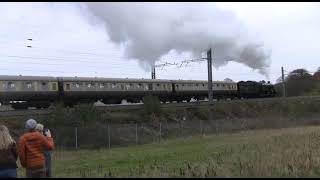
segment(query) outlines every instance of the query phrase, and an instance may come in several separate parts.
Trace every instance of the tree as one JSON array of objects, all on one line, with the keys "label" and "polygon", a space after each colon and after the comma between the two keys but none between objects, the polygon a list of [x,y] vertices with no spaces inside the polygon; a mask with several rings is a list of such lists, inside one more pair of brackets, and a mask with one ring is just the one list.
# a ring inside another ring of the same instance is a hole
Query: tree
[{"label": "tree", "polygon": [[144,109],[146,114],[154,116],[155,115],[159,115],[161,112],[160,102],[158,97],[150,95],[143,97]]},{"label": "tree", "polygon": [[306,94],[307,92],[312,90],[315,86],[315,81],[314,81],[312,76],[307,70],[303,69],[296,69],[289,73],[285,80],[286,86],[287,95],[290,96],[298,96]]},{"label": "tree", "polygon": [[302,77],[306,78],[311,77],[311,75],[307,70],[303,69],[295,69],[297,70],[292,70],[294,71],[290,72],[287,78],[297,78]]},{"label": "tree", "polygon": [[233,80],[229,78],[225,78],[224,81],[229,82],[235,82]]},{"label": "tree", "polygon": [[320,81],[320,66],[315,73],[313,75],[313,79],[317,81]]},{"label": "tree", "polygon": [[277,93],[278,94],[276,95],[281,97],[283,92],[283,91],[282,87],[283,89],[282,85],[283,81],[282,83],[282,77],[279,77],[279,79],[278,77],[274,86]]},{"label": "tree", "polygon": [[282,83],[282,77],[278,77],[280,78],[277,78],[276,83]]}]

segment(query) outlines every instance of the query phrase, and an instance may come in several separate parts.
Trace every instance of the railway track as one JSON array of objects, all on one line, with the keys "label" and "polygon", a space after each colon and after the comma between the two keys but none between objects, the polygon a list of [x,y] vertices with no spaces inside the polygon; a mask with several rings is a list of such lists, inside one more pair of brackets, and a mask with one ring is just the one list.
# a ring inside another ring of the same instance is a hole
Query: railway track
[{"label": "railway track", "polygon": [[[273,98],[262,98],[248,99],[228,100],[214,101],[212,105],[213,106],[216,104],[231,104],[235,103],[252,102],[262,102],[279,101],[281,100],[286,102],[293,101],[298,100],[296,101],[303,100],[312,99],[319,100],[320,102],[320,96],[300,96],[298,97],[291,97],[283,98],[279,97]],[[27,110],[0,110],[0,117],[18,116],[37,115],[46,115],[50,114],[52,110],[50,109],[29,109]],[[125,104],[109,105],[105,105],[95,106],[99,109],[97,110],[108,111],[129,110],[134,110],[139,109],[143,107],[143,106],[142,102],[141,104]],[[163,108],[182,107],[199,107],[208,106],[208,101],[200,101],[195,102],[172,103],[161,104],[162,109]]]}]

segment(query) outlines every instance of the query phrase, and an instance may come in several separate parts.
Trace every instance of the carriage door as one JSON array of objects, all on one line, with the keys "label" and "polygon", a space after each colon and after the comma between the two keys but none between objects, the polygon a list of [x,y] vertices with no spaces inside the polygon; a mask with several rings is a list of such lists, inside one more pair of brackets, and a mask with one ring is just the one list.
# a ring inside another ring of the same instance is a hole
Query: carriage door
[{"label": "carriage door", "polygon": [[172,92],[175,93],[176,92],[175,83],[172,83]]},{"label": "carriage door", "polygon": [[49,87],[47,82],[40,82],[41,91],[49,91]]}]

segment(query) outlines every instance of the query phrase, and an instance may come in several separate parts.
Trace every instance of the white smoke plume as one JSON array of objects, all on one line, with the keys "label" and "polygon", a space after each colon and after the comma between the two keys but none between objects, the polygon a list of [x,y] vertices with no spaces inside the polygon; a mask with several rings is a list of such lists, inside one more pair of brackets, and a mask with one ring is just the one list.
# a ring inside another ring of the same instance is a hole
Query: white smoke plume
[{"label": "white smoke plume", "polygon": [[246,29],[233,13],[219,9],[214,4],[204,3],[169,3],[161,2],[157,3],[137,2],[132,3],[116,2],[91,2],[84,5],[90,13],[87,17],[90,22],[102,22],[111,40],[115,43],[124,45],[125,49],[125,55],[131,59],[137,59],[145,67],[149,68],[163,56],[173,50],[179,53],[186,52],[190,52],[196,58],[202,57],[200,55],[212,47],[213,55],[213,66],[218,67],[227,64],[230,60],[244,64],[253,69],[258,69],[261,74],[267,75],[267,71],[269,64],[270,53],[266,52],[263,47],[263,43],[258,42],[254,39],[250,38]]}]

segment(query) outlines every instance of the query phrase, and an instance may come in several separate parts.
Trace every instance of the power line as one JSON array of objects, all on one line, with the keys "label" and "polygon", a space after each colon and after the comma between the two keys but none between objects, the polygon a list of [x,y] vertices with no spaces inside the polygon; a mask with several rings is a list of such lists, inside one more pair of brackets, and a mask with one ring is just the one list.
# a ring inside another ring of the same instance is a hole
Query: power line
[{"label": "power line", "polygon": [[[27,43],[21,43],[21,45],[16,47],[19,48],[23,48],[25,49],[26,47],[30,48],[30,51],[33,52],[35,52],[32,50],[40,49],[47,50],[51,50],[55,51],[59,53],[68,54],[75,54],[79,55],[79,54],[83,56],[84,57],[90,56],[94,56],[102,58],[105,58],[109,56],[121,56],[121,54],[119,53],[114,54],[116,53],[101,54],[85,52],[65,50],[57,50],[49,48],[42,48],[36,47]],[[1,45],[6,46],[6,47],[10,45],[6,44],[0,44]],[[77,58],[76,56],[75,58]]]},{"label": "power line", "polygon": [[[103,73],[105,72],[89,71],[70,71],[66,72],[68,71],[64,71],[48,70],[36,70],[38,72],[54,73],[58,73],[71,74],[71,73],[76,74],[90,73],[99,74]],[[31,72],[35,72],[36,71],[33,69],[21,69],[18,71],[22,72],[21,71]],[[141,74],[125,73],[117,73],[120,75],[136,75],[141,76]],[[11,71],[10,69],[2,68],[0,68],[0,71]],[[111,74],[113,75],[116,73],[114,72]]]},{"label": "power line", "polygon": [[90,55],[104,57],[112,55],[113,54],[104,54],[89,52],[84,52],[69,50],[58,49],[52,48],[42,48],[41,46],[41,48],[34,46],[31,47],[33,48],[40,49],[44,49],[57,51],[70,53],[73,54],[77,54]]},{"label": "power line", "polygon": [[[4,57],[13,58],[29,59],[44,60],[49,60],[62,61],[67,62],[65,61],[77,62],[94,63],[101,63],[105,64],[109,62],[97,61],[87,61],[79,59],[75,60],[73,60],[66,58],[60,57],[55,58],[49,57],[50,58],[46,57],[40,57],[24,56],[10,55],[6,55],[0,54],[0,56]],[[119,57],[118,59],[120,59]],[[124,58],[123,60],[125,60]]]},{"label": "power line", "polygon": [[[77,63],[79,62],[78,61],[74,60],[65,60],[64,63],[44,63],[40,62],[41,63],[35,62],[29,62],[31,61],[24,62],[27,60],[23,59],[13,59],[13,61],[12,61],[9,59],[4,59],[8,62],[1,61],[0,63],[4,63],[8,64],[13,63],[11,64],[19,63],[34,64],[49,65],[71,65]],[[94,61],[88,61],[84,63],[86,63],[95,64],[102,64],[108,66],[123,67],[128,64],[126,63],[128,62],[123,62],[123,64],[118,64],[113,62],[97,63]],[[87,65],[85,66],[98,67],[105,67],[103,66],[97,66]],[[79,63],[83,63],[85,62],[81,61],[80,60]],[[67,64],[63,64],[65,63],[69,63]],[[16,62],[13,62],[14,61]]]},{"label": "power line", "polygon": [[[60,66],[75,65],[70,63],[68,64],[63,64],[47,63],[43,63],[31,62],[27,62],[26,66],[27,65],[31,64],[38,65],[53,66]],[[86,65],[82,68],[105,68],[102,66],[96,66],[90,65]],[[117,68],[119,69],[123,67],[124,66],[116,65],[111,65],[113,64],[109,65],[108,64],[108,68]],[[12,62],[7,62],[10,63],[14,63]]]},{"label": "power line", "polygon": [[[68,50],[62,49],[50,48],[38,47],[34,45],[28,45],[33,49],[40,49],[49,50],[53,50],[57,52],[61,52],[75,54],[90,55],[104,57],[112,55],[114,55],[115,54],[111,54],[95,53],[91,51],[87,52],[81,51]],[[12,45],[16,45],[18,47],[23,48],[21,47],[25,48],[27,42],[17,41],[19,42],[15,42],[17,43]],[[8,43],[13,43],[10,41],[0,41],[1,42],[3,46],[8,46],[7,42]],[[104,48],[99,48],[102,49]],[[33,39],[32,41],[34,41]],[[107,49],[106,47],[105,49]]]},{"label": "power line", "polygon": [[206,58],[197,58],[199,59],[194,59],[184,60],[178,63],[176,62],[172,63],[166,62],[162,64],[160,64],[154,65],[155,68],[159,67],[163,67],[162,68],[166,66],[175,66],[182,67],[183,64],[188,64],[192,62],[197,62],[206,61]]}]

